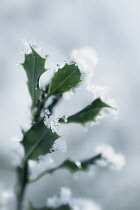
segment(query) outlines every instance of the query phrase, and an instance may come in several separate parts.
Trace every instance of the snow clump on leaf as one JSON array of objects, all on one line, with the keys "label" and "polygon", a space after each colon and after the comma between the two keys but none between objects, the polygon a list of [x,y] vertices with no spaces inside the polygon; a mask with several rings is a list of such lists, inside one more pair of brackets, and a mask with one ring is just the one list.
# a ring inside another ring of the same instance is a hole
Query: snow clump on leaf
[{"label": "snow clump on leaf", "polygon": [[103,144],[96,147],[96,152],[97,154],[101,153],[102,157],[102,160],[98,161],[97,163],[102,166],[106,166],[109,165],[111,169],[119,171],[124,167],[126,162],[125,163],[125,158],[122,154],[118,153],[115,152],[112,146],[108,145],[105,145]]},{"label": "snow clump on leaf", "polygon": [[46,115],[44,119],[44,124],[48,127],[46,128],[50,128],[51,129],[53,133],[58,131],[59,129],[60,122],[59,124],[59,119],[54,116],[53,115],[49,116]]},{"label": "snow clump on leaf", "polygon": [[98,59],[96,51],[94,49],[87,47],[86,48],[82,48],[78,50],[79,49],[74,49],[72,52],[72,58],[76,63],[82,72],[86,74],[89,73],[93,74],[94,69],[98,62]]},{"label": "snow clump on leaf", "polygon": [[67,147],[66,142],[64,137],[60,137],[62,138],[57,139],[54,143],[51,149],[51,151],[57,151],[66,152],[67,151]]}]

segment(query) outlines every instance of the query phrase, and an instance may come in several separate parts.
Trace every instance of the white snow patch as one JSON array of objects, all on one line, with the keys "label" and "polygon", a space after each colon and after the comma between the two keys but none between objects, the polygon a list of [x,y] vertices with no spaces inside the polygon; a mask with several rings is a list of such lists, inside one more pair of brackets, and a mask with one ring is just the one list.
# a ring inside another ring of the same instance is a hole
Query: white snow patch
[{"label": "white snow patch", "polygon": [[21,138],[17,136],[12,136],[14,137],[11,137],[9,145],[10,152],[13,154],[12,163],[13,166],[16,166],[21,165],[21,162],[24,156],[24,150],[23,146],[20,142],[21,140]]},{"label": "white snow patch", "polygon": [[43,156],[41,155],[38,157],[39,161],[39,162],[31,160],[29,160],[29,166],[30,178],[35,177],[44,171],[48,169],[48,168],[54,161],[51,156],[51,154],[47,154]]},{"label": "white snow patch", "polygon": [[[113,109],[106,108],[101,110],[100,115],[97,116],[96,120],[96,124],[97,124],[99,120],[103,118],[111,115],[113,118],[117,119],[118,117],[118,113],[117,104],[113,98],[107,97],[107,95],[109,91],[107,87],[105,86],[93,85],[93,76],[95,67],[98,63],[98,57],[96,52],[94,49],[87,47],[88,48],[74,49],[72,52],[71,56],[72,58],[76,63],[85,76],[85,81],[86,87],[89,92],[93,94],[94,101],[97,98],[101,98],[106,103],[111,106],[115,108]],[[67,99],[71,98],[69,97],[71,96],[67,94],[67,95],[63,96]],[[90,124],[93,125],[95,125],[95,123]]]},{"label": "white snow patch", "polygon": [[67,152],[67,147],[66,142],[64,137],[60,137],[62,138],[57,139],[54,143],[51,149],[51,153],[53,151],[55,151]]},{"label": "white snow patch", "polygon": [[30,54],[32,51],[30,47],[30,46],[34,48],[33,49],[37,52],[40,52],[41,50],[41,45],[34,40],[28,39],[30,40],[26,39],[22,39],[22,42],[24,46],[24,47],[25,48],[20,51],[25,54]]},{"label": "white snow patch", "polygon": [[103,86],[95,85],[92,84],[87,86],[87,90],[92,93],[93,93],[93,98],[95,99],[100,97],[101,99],[105,99],[106,95],[108,92],[108,88],[105,86]]},{"label": "white snow patch", "polygon": [[119,171],[124,167],[126,163],[125,158],[122,154],[116,153],[111,145],[105,145],[103,144],[96,147],[96,152],[97,154],[101,153],[102,155],[102,159],[104,160],[99,160],[97,163],[102,166],[107,166],[109,163],[110,168],[115,170]]},{"label": "white snow patch", "polygon": [[112,107],[114,108],[112,109],[107,109],[107,111],[109,115],[108,116],[110,115],[111,116],[115,119],[118,119],[119,117],[119,108],[117,107],[119,107],[116,101],[113,97],[106,99],[106,103]]},{"label": "white snow patch", "polygon": [[0,182],[0,209],[3,210],[8,210],[8,204],[15,196],[13,192],[14,191],[9,190],[5,190],[2,184]]},{"label": "white snow patch", "polygon": [[49,116],[46,115],[44,119],[44,124],[48,127],[46,128],[50,128],[51,129],[53,133],[58,131],[59,130],[60,122],[59,124],[59,119],[54,116],[53,115]]},{"label": "white snow patch", "polygon": [[89,73],[93,74],[94,69],[98,62],[98,59],[97,54],[95,50],[89,47],[85,47],[87,48],[82,48],[78,50],[79,49],[74,49],[71,54],[72,58],[76,63],[82,72],[87,74]]},{"label": "white snow patch", "polygon": [[57,208],[63,205],[69,205],[72,210],[101,210],[101,208],[94,202],[88,199],[78,198],[73,198],[70,189],[63,187],[60,192],[60,197],[55,196],[51,198],[48,198],[47,201],[47,206],[53,208]]}]

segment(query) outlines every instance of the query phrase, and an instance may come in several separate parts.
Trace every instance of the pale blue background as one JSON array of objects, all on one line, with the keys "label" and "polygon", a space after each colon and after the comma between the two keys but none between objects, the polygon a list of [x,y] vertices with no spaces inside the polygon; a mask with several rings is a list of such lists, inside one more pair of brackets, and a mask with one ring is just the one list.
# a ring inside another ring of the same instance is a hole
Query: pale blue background
[{"label": "pale blue background", "polygon": [[[20,131],[19,125],[25,125],[28,118],[28,104],[30,100],[26,87],[26,77],[20,66],[15,66],[16,62],[23,62],[23,55],[19,52],[22,47],[21,39],[34,39],[43,46],[42,53],[52,55],[52,61],[61,62],[66,59],[74,48],[79,48],[88,46],[96,49],[100,60],[95,72],[95,76],[97,83],[102,80],[104,84],[109,87],[111,95],[115,98],[119,105],[120,113],[119,120],[103,120],[99,126],[91,127],[87,133],[80,126],[72,125],[67,128],[66,136],[68,145],[68,154],[59,154],[60,159],[69,156],[79,159],[92,155],[94,151],[94,146],[101,142],[109,143],[115,147],[117,151],[122,152],[126,157],[127,164],[123,171],[119,173],[105,169],[95,169],[95,175],[91,177],[84,173],[78,174],[79,179],[75,180],[67,171],[59,172],[49,178],[45,177],[34,186],[29,188],[27,198],[32,201],[37,205],[44,205],[46,197],[49,195],[58,194],[61,186],[65,186],[70,187],[74,195],[78,197],[84,196],[96,200],[103,208],[103,210],[139,210],[140,203],[139,199],[140,189],[139,185],[140,181],[140,171],[139,167],[140,155],[139,130],[140,124],[139,119],[140,95],[139,91],[140,81],[140,75],[139,71],[140,61],[139,57],[140,47],[140,2],[137,0],[115,0],[111,1],[95,0],[42,0],[38,1],[32,0],[24,0],[20,1],[16,0],[1,0],[0,5],[0,92],[0,128],[1,132],[0,137],[1,146],[0,153],[0,181],[7,187],[14,183],[15,178],[14,173],[9,172],[8,169],[12,155],[7,150],[8,139],[12,136],[19,135]],[[81,100],[81,96],[76,100],[77,106],[71,102],[70,106],[73,110],[90,100],[87,96]],[[63,173],[66,177],[62,178]]]}]

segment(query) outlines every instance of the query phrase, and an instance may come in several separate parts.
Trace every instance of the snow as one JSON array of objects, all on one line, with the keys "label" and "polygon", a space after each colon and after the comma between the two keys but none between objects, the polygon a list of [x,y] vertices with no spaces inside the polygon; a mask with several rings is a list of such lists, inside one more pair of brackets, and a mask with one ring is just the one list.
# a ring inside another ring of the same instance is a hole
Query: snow
[{"label": "snow", "polygon": [[42,164],[48,165],[52,163],[53,161],[52,156],[51,158],[51,154],[47,153],[49,154],[43,155],[41,155],[37,158],[39,159],[39,163]]},{"label": "snow", "polygon": [[0,182],[0,209],[3,210],[8,210],[8,204],[10,201],[11,200],[15,197],[14,193],[10,190],[5,190],[2,184]]},{"label": "snow", "polygon": [[63,205],[68,205],[70,206],[72,210],[101,210],[101,208],[94,202],[88,199],[78,198],[73,198],[70,189],[69,189],[65,187],[62,187],[60,193],[60,197],[54,196],[52,198],[48,198],[47,201],[47,207],[56,208],[57,208]]},{"label": "snow", "polygon": [[103,101],[105,97],[108,92],[108,88],[105,86],[94,85],[92,84],[87,86],[87,90],[92,93],[93,93],[93,98],[95,99],[100,97]]},{"label": "snow", "polygon": [[119,171],[124,167],[126,162],[125,163],[125,158],[122,154],[118,153],[116,153],[111,145],[105,145],[103,144],[96,147],[96,152],[97,154],[101,153],[102,154],[102,158],[103,160],[96,162],[100,165],[103,166],[107,166],[109,163],[110,168],[114,170]]},{"label": "snow", "polygon": [[111,98],[106,99],[106,103],[112,107],[114,108],[112,109],[107,109],[107,111],[109,115],[107,116],[111,116],[115,119],[118,119],[119,117],[119,108],[117,107],[119,107],[117,102],[116,101],[113,97],[109,97]]},{"label": "snow", "polygon": [[24,46],[24,47],[25,48],[20,51],[25,54],[30,54],[32,51],[30,47],[31,45],[33,47],[36,52],[40,52],[41,50],[41,45],[34,40],[22,39],[22,42]]},{"label": "snow", "polygon": [[74,49],[71,54],[72,59],[74,60],[80,69],[84,74],[88,74],[89,73],[93,74],[94,69],[98,62],[98,59],[97,54],[95,50],[89,47],[85,47],[87,48],[82,48],[78,50],[79,49]]},{"label": "snow", "polygon": [[24,156],[24,149],[22,144],[20,143],[21,139],[21,138],[17,136],[14,136],[10,138],[10,141],[8,146],[9,146],[10,151],[13,156],[12,160],[12,164],[14,167],[17,166],[21,165],[21,162]]},{"label": "snow", "polygon": [[[118,107],[116,102],[113,98],[108,95],[109,91],[108,87],[95,84],[93,84],[94,69],[98,63],[98,57],[96,52],[94,49],[87,47],[88,48],[75,49],[72,51],[71,56],[78,66],[83,74],[83,79],[85,82],[86,88],[92,95],[92,97],[95,101],[95,99],[100,97],[104,102],[113,107],[115,108],[113,109],[104,108],[96,118],[96,122],[92,123],[91,122],[91,126],[99,123],[99,122],[102,118],[110,116],[116,119],[118,119],[118,111],[117,107]],[[64,96],[65,99],[69,99],[70,98],[68,94]]]},{"label": "snow", "polygon": [[29,160],[29,170],[30,178],[33,177],[35,177],[46,170],[47,170],[50,165],[54,162],[52,158],[50,153],[47,154],[43,156],[41,155],[38,157],[39,161],[37,162],[38,161]]},{"label": "snow", "polygon": [[[115,108],[113,109],[104,108],[96,118],[96,123],[91,123],[91,126],[99,123],[99,122],[102,118],[110,116],[116,119],[118,119],[118,106],[116,102],[113,98],[108,95],[109,91],[108,87],[95,84],[93,84],[94,69],[98,63],[98,57],[96,52],[93,48],[85,47],[87,48],[82,48],[78,50],[79,49],[74,49],[71,54],[72,59],[74,60],[80,69],[83,74],[84,78],[83,79],[85,82],[86,88],[92,95],[92,97],[95,101],[95,99],[100,97],[104,102],[113,107]],[[65,99],[69,98],[69,96],[68,94],[64,96]]]},{"label": "snow", "polygon": [[76,161],[76,164],[78,168],[81,168],[81,162],[80,161]]},{"label": "snow", "polygon": [[60,137],[62,138],[57,139],[54,143],[51,149],[51,151],[56,151],[67,152],[67,147],[66,142],[64,137]]},{"label": "snow", "polygon": [[54,116],[53,115],[49,116],[46,115],[44,119],[44,124],[48,127],[46,128],[50,128],[51,129],[53,133],[58,131],[59,130],[60,122],[59,124],[59,119]]}]

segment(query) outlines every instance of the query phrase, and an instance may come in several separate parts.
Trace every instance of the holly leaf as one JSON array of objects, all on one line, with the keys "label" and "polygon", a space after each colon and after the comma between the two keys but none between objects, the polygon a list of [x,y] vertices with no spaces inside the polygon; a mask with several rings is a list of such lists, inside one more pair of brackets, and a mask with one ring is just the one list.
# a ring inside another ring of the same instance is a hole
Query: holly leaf
[{"label": "holly leaf", "polygon": [[112,107],[105,103],[99,98],[97,98],[97,99],[93,101],[90,105],[87,106],[83,109],[77,113],[73,115],[68,117],[66,121],[65,120],[64,118],[60,118],[59,121],[59,122],[64,123],[69,123],[73,122],[80,123],[84,125],[86,123],[90,121],[94,121],[97,115],[99,115],[99,112],[104,108],[112,108]]},{"label": "holly leaf", "polygon": [[81,73],[78,67],[78,66],[75,65],[75,63],[71,64],[65,64],[65,66],[57,71],[54,75],[54,76],[51,80],[48,91],[48,97],[52,95],[62,94],[63,93],[70,90],[71,89],[75,87],[81,81],[80,76],[81,78]]},{"label": "holly leaf", "polygon": [[34,182],[41,178],[42,177],[47,174],[51,174],[60,169],[67,169],[71,172],[74,173],[78,171],[85,171],[89,169],[90,165],[96,164],[97,161],[102,159],[102,154],[98,154],[98,155],[92,157],[88,159],[80,161],[74,161],[70,159],[65,160],[62,164],[54,168],[49,168],[51,169],[46,170],[41,173],[36,177],[30,179],[30,182]]},{"label": "holly leaf", "polygon": [[95,156],[86,160],[80,161],[73,161],[69,159],[65,160],[59,168],[65,168],[69,170],[74,173],[78,171],[85,170],[87,170],[88,169],[90,165],[95,164],[96,164],[96,161],[101,160],[99,159],[103,159],[102,158],[101,154],[99,154]]},{"label": "holly leaf", "polygon": [[51,129],[47,128],[44,124],[43,120],[41,120],[41,121],[35,124],[26,132],[24,134],[23,141],[22,139],[21,143],[24,147],[25,151],[25,156],[23,160],[23,165],[27,160],[31,159],[34,160],[38,160],[38,156],[40,155],[44,155],[47,153],[49,153],[52,146],[55,140],[59,138],[60,136],[56,133],[55,132],[53,133]]},{"label": "holly leaf", "polygon": [[72,209],[68,206],[70,205],[62,205],[62,206],[55,208],[46,207],[40,208],[36,208],[32,206],[31,205],[29,209],[32,210],[70,210]]},{"label": "holly leaf", "polygon": [[22,65],[26,72],[28,80],[28,87],[32,100],[32,108],[34,108],[37,103],[39,98],[40,98],[41,94],[41,92],[39,88],[39,81],[40,77],[46,70],[44,66],[45,66],[46,58],[43,58],[31,47],[32,52],[29,54],[25,54],[25,59],[23,64]]}]

